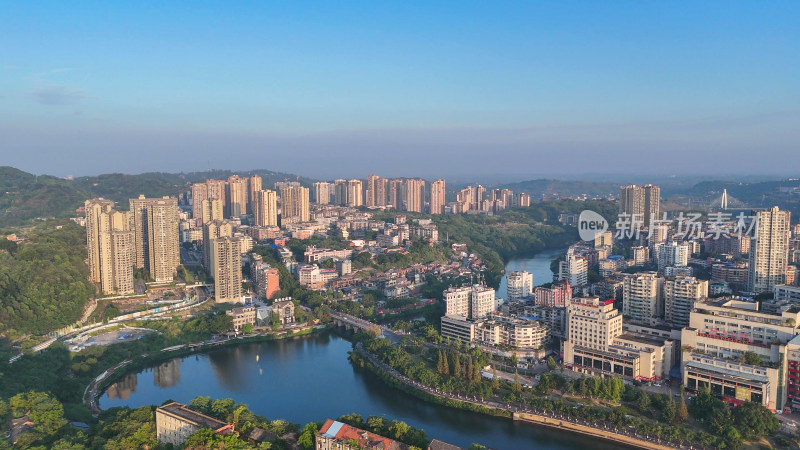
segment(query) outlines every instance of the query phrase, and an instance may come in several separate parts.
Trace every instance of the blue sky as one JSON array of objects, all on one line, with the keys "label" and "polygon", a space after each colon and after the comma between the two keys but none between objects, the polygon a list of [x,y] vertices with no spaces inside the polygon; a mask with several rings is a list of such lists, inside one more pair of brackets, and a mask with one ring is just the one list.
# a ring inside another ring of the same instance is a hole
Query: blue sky
[{"label": "blue sky", "polygon": [[784,173],[800,165],[800,2],[206,2],[0,2],[0,162],[38,173],[83,175],[115,171],[125,172],[268,168],[324,178],[380,172],[386,175],[445,176],[486,173],[515,175],[642,171],[657,173]]}]

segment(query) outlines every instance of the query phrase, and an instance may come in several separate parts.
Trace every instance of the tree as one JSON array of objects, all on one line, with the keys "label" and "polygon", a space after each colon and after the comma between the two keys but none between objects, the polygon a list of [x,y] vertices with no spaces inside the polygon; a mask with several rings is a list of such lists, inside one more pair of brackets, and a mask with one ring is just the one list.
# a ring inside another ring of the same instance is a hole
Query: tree
[{"label": "tree", "polygon": [[688,418],[688,409],[685,401],[684,392],[684,386],[680,386],[680,401],[677,408],[676,414],[676,418],[680,423],[684,423]]},{"label": "tree", "polygon": [[698,420],[707,420],[714,415],[715,412],[723,408],[721,401],[712,396],[708,388],[704,387],[693,400],[689,406],[690,413]]},{"label": "tree", "polygon": [[307,424],[306,424],[302,432],[298,438],[297,442],[302,448],[306,450],[313,449],[315,445],[315,436],[318,430],[318,426],[312,422]]},{"label": "tree", "polygon": [[639,395],[637,401],[637,406],[640,411],[645,414],[649,412],[649,408],[651,403],[650,397],[647,392],[643,391],[639,391]]},{"label": "tree", "polygon": [[746,364],[753,365],[762,365],[762,360],[761,356],[756,353],[752,351],[745,351],[740,357],[740,361]]},{"label": "tree", "polygon": [[474,374],[473,361],[471,354],[467,359],[467,362],[465,370],[465,375],[468,381],[473,381]]},{"label": "tree", "polygon": [[246,334],[251,334],[253,331],[253,325],[248,323],[248,324],[243,325],[242,330],[243,333]]},{"label": "tree", "polygon": [[661,412],[661,421],[666,423],[670,423],[675,420],[676,416],[676,407],[675,403],[671,398],[667,398],[664,403],[663,408]]},{"label": "tree", "polygon": [[495,390],[499,389],[500,385],[499,378],[498,379],[496,368],[492,367],[492,381],[491,386],[492,384],[492,389]]},{"label": "tree", "polygon": [[513,393],[518,395],[521,393],[522,389],[518,372],[515,372],[513,385],[512,386],[512,391]]},{"label": "tree", "polygon": [[778,420],[769,410],[759,403],[751,402],[745,402],[733,409],[732,414],[735,427],[744,439],[751,439],[776,433],[780,429],[780,424]]},{"label": "tree", "polygon": [[210,411],[210,396],[199,396],[192,399],[189,403],[189,407],[192,409],[201,413],[206,414]]},{"label": "tree", "polygon": [[557,365],[553,357],[552,356],[548,356],[547,361],[546,359],[547,366],[550,371],[552,371],[556,369]]},{"label": "tree", "polygon": [[273,331],[276,331],[280,329],[281,324],[279,315],[276,313],[272,313],[271,318],[271,326]]}]

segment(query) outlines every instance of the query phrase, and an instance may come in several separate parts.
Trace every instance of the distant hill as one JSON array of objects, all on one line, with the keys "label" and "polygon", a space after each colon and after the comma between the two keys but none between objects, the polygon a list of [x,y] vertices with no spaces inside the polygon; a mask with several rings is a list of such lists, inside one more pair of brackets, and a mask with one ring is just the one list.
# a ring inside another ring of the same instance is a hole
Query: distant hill
[{"label": "distant hill", "polygon": [[667,199],[683,204],[687,204],[699,208],[707,207],[718,208],[723,190],[727,190],[730,208],[739,208],[744,207],[756,209],[777,206],[792,212],[792,219],[794,223],[800,214],[800,177],[781,180],[748,183],[736,181],[724,181],[716,180],[700,182],[690,188],[676,192]]},{"label": "distant hill", "polygon": [[525,181],[491,186],[493,188],[505,188],[513,190],[515,192],[524,192],[529,194],[533,200],[539,200],[545,197],[567,197],[585,195],[592,197],[604,197],[610,195],[618,196],[621,183],[568,180],[539,179]]},{"label": "distant hill", "polygon": [[188,190],[191,183],[205,180],[210,178],[225,179],[234,174],[245,176],[256,174],[262,176],[264,188],[272,187],[276,181],[293,180],[308,185],[315,180],[294,175],[262,169],[249,172],[221,170],[175,174],[155,172],[132,175],[119,173],[82,177],[69,180],[46,175],[37,176],[12,167],[0,166],[0,227],[19,226],[29,224],[38,218],[61,218],[74,216],[76,209],[81,207],[87,198],[102,197],[118,202],[123,210],[127,209],[128,199],[142,194],[148,197],[156,197],[168,195],[177,195]]}]

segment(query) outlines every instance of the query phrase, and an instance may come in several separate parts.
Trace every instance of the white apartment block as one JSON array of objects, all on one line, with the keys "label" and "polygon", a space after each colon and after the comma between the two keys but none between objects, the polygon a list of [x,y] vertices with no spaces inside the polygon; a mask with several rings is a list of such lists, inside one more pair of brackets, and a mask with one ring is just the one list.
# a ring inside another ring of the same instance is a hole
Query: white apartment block
[{"label": "white apartment block", "polygon": [[657,317],[662,317],[663,309],[662,287],[664,279],[654,272],[642,272],[640,273],[623,275],[623,314],[633,320],[648,323],[654,323]]},{"label": "white apartment block", "polygon": [[674,328],[682,328],[688,326],[690,314],[696,301],[708,296],[708,281],[704,280],[699,280],[693,277],[678,277],[664,279],[663,289],[665,310],[665,319],[668,324]]},{"label": "white apartment block", "polygon": [[530,297],[533,293],[533,275],[526,271],[513,271],[507,277],[507,301],[512,302],[525,297]]}]

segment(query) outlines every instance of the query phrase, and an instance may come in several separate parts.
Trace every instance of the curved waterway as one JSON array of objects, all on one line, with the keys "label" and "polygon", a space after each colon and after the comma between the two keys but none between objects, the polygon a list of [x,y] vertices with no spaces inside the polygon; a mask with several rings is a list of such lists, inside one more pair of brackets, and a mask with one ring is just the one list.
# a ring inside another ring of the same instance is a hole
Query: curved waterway
[{"label": "curved waterway", "polygon": [[496,295],[502,299],[507,300],[507,275],[515,271],[527,271],[533,275],[533,285],[536,286],[553,282],[553,273],[550,268],[551,261],[567,252],[564,248],[561,250],[547,250],[539,253],[529,258],[512,259],[505,265],[505,274],[501,280]]},{"label": "curved waterway", "polygon": [[131,374],[109,388],[100,400],[101,407],[128,406],[134,408],[146,405],[158,405],[169,399],[186,403],[196,396],[209,396],[213,398],[230,398],[248,405],[255,413],[271,419],[283,419],[302,424],[338,417],[344,414],[357,413],[363,416],[376,415],[403,421],[426,431],[429,438],[435,438],[464,447],[477,443],[499,449],[575,449],[591,447],[595,450],[618,448],[617,446],[578,435],[428,403],[388,386],[371,373],[355,368],[347,359],[352,343],[334,332],[287,340],[244,344],[166,361],[135,374]]}]

